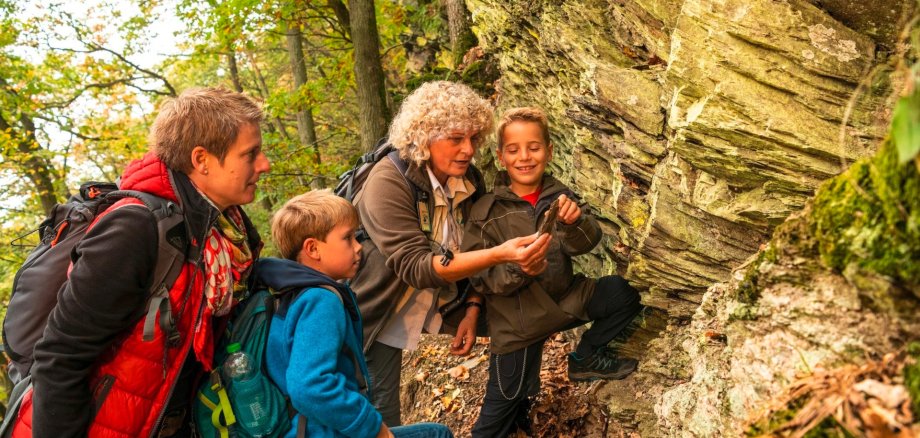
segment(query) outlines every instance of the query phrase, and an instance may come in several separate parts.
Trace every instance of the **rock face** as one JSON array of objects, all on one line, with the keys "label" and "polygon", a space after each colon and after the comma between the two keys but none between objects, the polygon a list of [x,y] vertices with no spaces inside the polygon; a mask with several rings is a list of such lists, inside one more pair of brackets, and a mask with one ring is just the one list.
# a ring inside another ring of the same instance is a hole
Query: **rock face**
[{"label": "rock face", "polygon": [[[551,167],[555,175],[574,188],[593,206],[607,235],[598,251],[580,261],[581,269],[594,276],[618,272],[645,291],[643,301],[652,307],[643,334],[622,348],[643,358],[637,377],[601,388],[609,396],[611,412],[623,424],[648,436],[675,431],[703,435],[735,423],[719,420],[708,431],[676,426],[675,416],[738,417],[729,410],[746,410],[756,397],[720,391],[705,396],[740,401],[730,408],[709,412],[680,404],[672,393],[671,402],[660,402],[662,393],[700,374],[702,361],[681,348],[693,326],[691,316],[700,309],[708,315],[731,315],[720,296],[728,285],[709,287],[730,280],[732,270],[756,253],[790,214],[801,211],[822,182],[840,173],[857,159],[873,155],[886,130],[891,106],[893,57],[901,27],[913,13],[913,0],[883,0],[868,6],[854,0],[821,1],[765,0],[589,0],[548,1],[466,0],[480,45],[497,59],[502,74],[499,85],[500,109],[524,105],[540,105],[549,113],[556,154]],[[836,278],[820,293],[843,294],[840,302],[827,309],[830,315],[847,314],[856,299]],[[844,349],[880,351],[893,344],[878,336],[858,343],[840,342]],[[768,318],[771,324],[819,311],[802,302],[807,309],[785,309]],[[783,301],[785,290],[777,279],[774,296],[766,292],[763,299]],[[708,374],[709,378],[732,379],[730,363],[723,374]],[[816,353],[806,361],[820,362],[830,354]],[[807,330],[832,329],[802,321]],[[794,374],[795,364],[771,363],[764,368],[789,366]],[[826,323],[846,325],[854,322],[839,319]],[[768,352],[751,347],[750,356]]]},{"label": "rock face", "polygon": [[[730,281],[710,287],[688,330],[672,331],[655,343],[680,345],[688,354],[693,376],[687,381],[669,389],[658,399],[655,409],[661,429],[671,436],[741,435],[770,399],[784,390],[789,383],[819,367],[830,368],[872,357],[879,358],[920,337],[920,227],[911,224],[920,221],[920,163],[898,163],[892,144],[887,143],[876,157],[859,161],[844,174],[823,185],[812,202],[780,226],[770,243],[748,266],[738,270]],[[852,238],[876,234],[885,229],[885,238]],[[843,212],[852,218],[843,224],[836,220]],[[883,212],[892,208],[900,210],[891,216]],[[849,252],[862,254],[857,258],[843,255]],[[893,258],[902,263],[884,263]],[[852,212],[864,212],[860,219]]]}]

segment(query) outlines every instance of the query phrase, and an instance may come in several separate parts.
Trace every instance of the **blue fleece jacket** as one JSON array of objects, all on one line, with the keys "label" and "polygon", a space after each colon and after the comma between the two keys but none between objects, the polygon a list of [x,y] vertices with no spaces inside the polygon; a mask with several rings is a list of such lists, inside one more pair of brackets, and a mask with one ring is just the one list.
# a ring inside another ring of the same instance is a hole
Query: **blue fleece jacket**
[{"label": "blue fleece jacket", "polygon": [[[343,351],[343,345],[353,351],[364,376],[368,376],[366,364],[362,349],[363,342],[362,325],[359,313],[350,316],[338,294],[318,286],[322,284],[338,287],[357,309],[356,298],[351,289],[312,269],[293,261],[271,258],[259,259],[255,272],[258,281],[276,290],[291,290],[297,296],[273,317],[269,333],[266,360],[268,374],[290,399],[293,406],[307,420],[307,437],[375,437],[381,427],[382,417],[360,390],[353,361]],[[299,415],[286,437],[295,438]]]}]

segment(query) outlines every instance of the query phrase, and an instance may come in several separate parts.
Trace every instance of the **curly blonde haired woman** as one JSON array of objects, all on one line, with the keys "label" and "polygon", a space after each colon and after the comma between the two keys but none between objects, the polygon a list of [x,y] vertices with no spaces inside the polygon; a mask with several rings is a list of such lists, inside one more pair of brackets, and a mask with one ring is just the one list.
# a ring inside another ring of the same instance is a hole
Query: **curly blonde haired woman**
[{"label": "curly blonde haired woman", "polygon": [[[399,391],[402,351],[415,349],[422,332],[432,333],[453,332],[453,328],[444,327],[438,308],[458,296],[455,282],[484,269],[502,263],[516,263],[526,274],[535,275],[544,270],[549,237],[533,235],[515,239],[490,249],[461,253],[462,226],[478,193],[474,182],[479,174],[472,163],[475,152],[492,129],[493,113],[492,106],[464,84],[439,81],[424,84],[406,97],[390,128],[388,141],[398,150],[398,158],[392,155],[376,164],[354,201],[367,237],[363,242],[362,266],[351,285],[357,295],[364,323],[365,350],[373,387],[373,401],[388,425],[400,425]],[[477,321],[483,297],[473,295],[466,298],[464,316],[457,326],[450,350],[455,355],[467,355],[475,342]]]}]

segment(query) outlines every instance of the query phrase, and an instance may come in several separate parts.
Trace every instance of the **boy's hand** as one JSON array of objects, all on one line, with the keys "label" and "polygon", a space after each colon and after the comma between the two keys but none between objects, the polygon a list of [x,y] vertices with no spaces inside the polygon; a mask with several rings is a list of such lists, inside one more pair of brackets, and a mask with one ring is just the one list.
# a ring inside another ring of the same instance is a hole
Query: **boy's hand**
[{"label": "boy's hand", "polygon": [[572,225],[580,218],[582,213],[580,208],[574,200],[570,199],[564,194],[559,196],[559,212],[557,218],[559,221],[567,225]]},{"label": "boy's hand", "polygon": [[510,239],[494,249],[502,253],[500,260],[519,265],[523,272],[528,275],[533,276],[540,274],[546,267],[546,263],[545,257],[550,245],[551,233],[546,233],[540,234],[536,233],[531,235]]},{"label": "boy's hand", "polygon": [[450,353],[459,356],[464,356],[469,354],[476,341],[476,334],[477,322],[479,314],[479,309],[474,306],[470,306],[466,310],[465,316],[458,325],[457,332],[453,340],[450,345]]}]

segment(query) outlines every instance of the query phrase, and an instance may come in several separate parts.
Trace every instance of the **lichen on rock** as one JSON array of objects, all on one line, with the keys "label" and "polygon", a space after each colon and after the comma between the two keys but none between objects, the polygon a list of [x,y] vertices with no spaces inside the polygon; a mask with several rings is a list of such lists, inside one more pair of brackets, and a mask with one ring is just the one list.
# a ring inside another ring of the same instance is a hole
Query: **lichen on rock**
[{"label": "lichen on rock", "polygon": [[[590,203],[606,235],[600,248],[579,260],[580,269],[589,275],[622,274],[643,291],[643,302],[657,309],[650,323],[626,350],[640,354],[640,368],[633,378],[601,386],[613,416],[622,420],[624,430],[648,435],[719,435],[721,431],[740,431],[747,412],[814,364],[848,360],[860,353],[877,354],[898,344],[885,329],[901,333],[915,325],[894,309],[916,279],[916,228],[898,235],[886,228],[903,215],[898,206],[880,200],[903,195],[904,184],[867,167],[857,176],[863,190],[884,189],[880,197],[860,201],[846,183],[822,189],[824,196],[809,204],[817,188],[855,163],[873,162],[890,120],[892,95],[897,23],[906,23],[917,4],[912,0],[884,0],[870,4],[848,0],[596,0],[530,1],[466,0],[481,47],[495,59],[501,71],[498,89],[499,109],[538,104],[549,114],[554,147],[553,173]],[[842,201],[855,207],[806,220],[806,213]],[[913,212],[917,197],[900,205]],[[867,256],[883,255],[879,261],[867,262]]]}]

